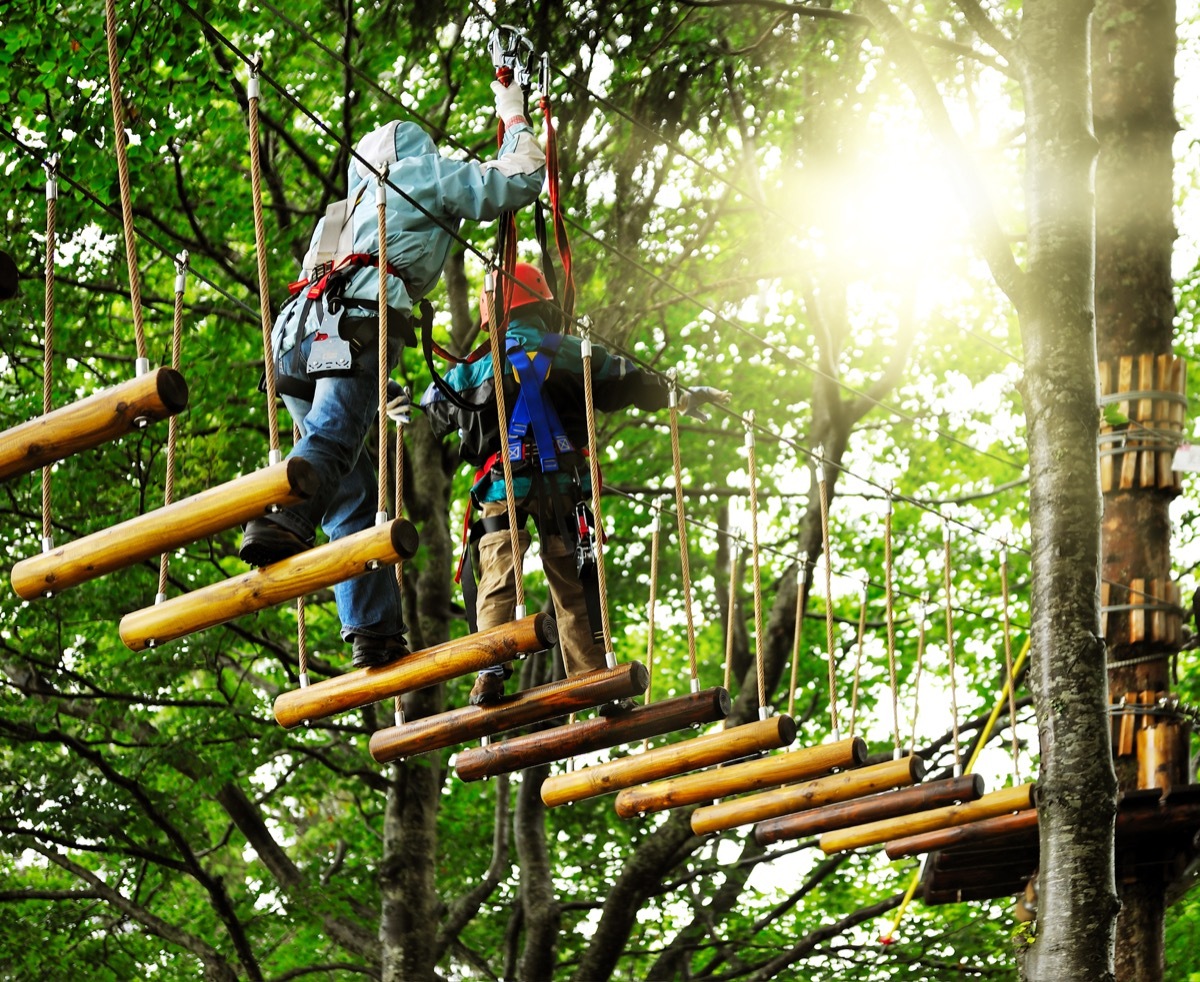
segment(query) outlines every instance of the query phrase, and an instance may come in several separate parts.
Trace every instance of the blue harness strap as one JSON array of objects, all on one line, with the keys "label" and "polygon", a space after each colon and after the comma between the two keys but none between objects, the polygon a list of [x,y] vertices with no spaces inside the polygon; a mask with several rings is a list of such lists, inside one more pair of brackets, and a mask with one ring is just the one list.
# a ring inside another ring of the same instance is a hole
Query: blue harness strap
[{"label": "blue harness strap", "polygon": [[559,471],[558,455],[575,451],[552,404],[544,398],[542,383],[549,372],[562,340],[561,335],[546,334],[532,360],[518,339],[509,337],[506,344],[506,355],[520,383],[519,394],[510,419],[508,434],[511,458],[515,460],[522,460],[524,438],[532,430],[541,472],[551,473]]}]

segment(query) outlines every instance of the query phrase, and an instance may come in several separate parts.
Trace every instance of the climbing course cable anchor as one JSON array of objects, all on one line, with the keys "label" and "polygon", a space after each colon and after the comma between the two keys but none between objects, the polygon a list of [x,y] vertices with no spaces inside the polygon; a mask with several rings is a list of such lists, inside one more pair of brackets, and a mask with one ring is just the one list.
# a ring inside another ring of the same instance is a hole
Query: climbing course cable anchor
[{"label": "climbing course cable anchor", "polygon": [[499,80],[503,81],[506,74],[525,91],[529,90],[532,77],[532,66],[535,55],[534,49],[523,29],[510,25],[501,25],[493,30],[489,39],[489,52]]}]

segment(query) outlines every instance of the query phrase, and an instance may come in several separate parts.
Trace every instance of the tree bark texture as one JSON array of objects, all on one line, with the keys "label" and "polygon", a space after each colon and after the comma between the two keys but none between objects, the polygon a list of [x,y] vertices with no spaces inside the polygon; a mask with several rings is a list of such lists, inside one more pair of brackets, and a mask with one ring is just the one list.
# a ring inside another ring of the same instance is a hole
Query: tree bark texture
[{"label": "tree bark texture", "polygon": [[[1172,142],[1178,128],[1173,105],[1176,29],[1174,0],[1100,0],[1092,22],[1093,115],[1099,149],[1096,177],[1096,303],[1098,356],[1102,362],[1172,353],[1175,309],[1170,259],[1174,240]],[[1124,601],[1126,588],[1137,579],[1167,583],[1171,570],[1169,505],[1175,489],[1136,487],[1123,490],[1116,488],[1105,495],[1102,575],[1118,604]],[[1117,980],[1144,982],[1163,978],[1164,882],[1158,876],[1130,875],[1118,878],[1121,911],[1117,923],[1115,967]],[[1150,635],[1140,642],[1129,629],[1129,616],[1112,612],[1107,617],[1111,697],[1130,692],[1170,690],[1169,656],[1176,647]],[[1132,754],[1116,758],[1117,774],[1122,791],[1138,787],[1138,758]],[[1138,389],[1150,388],[1139,378]]]},{"label": "tree bark texture", "polygon": [[1019,310],[1026,359],[1024,385],[1029,460],[1032,563],[1033,688],[1037,705],[1041,751],[1039,787],[1041,894],[1037,939],[1023,956],[1024,978],[1038,982],[1112,979],[1113,926],[1116,908],[1112,845],[1115,815],[1115,778],[1111,762],[1103,642],[1099,635],[1099,533],[1101,502],[1096,444],[1098,433],[1098,380],[1092,367],[1095,348],[1093,167],[1097,147],[1092,131],[1088,60],[1089,0],[1033,0],[1024,6],[1021,42],[1025,55],[1023,82],[1026,104],[1029,285]]}]

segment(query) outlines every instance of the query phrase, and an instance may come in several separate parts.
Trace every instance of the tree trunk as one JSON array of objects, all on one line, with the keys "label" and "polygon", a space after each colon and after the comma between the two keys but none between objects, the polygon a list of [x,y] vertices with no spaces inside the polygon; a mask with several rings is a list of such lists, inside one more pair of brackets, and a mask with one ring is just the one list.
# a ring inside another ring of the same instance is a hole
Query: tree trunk
[{"label": "tree trunk", "polygon": [[1099,636],[1099,534],[1101,503],[1096,445],[1098,435],[1097,382],[1090,355],[1094,350],[1094,204],[1092,171],[1097,146],[1092,132],[1088,60],[1089,0],[1031,0],[1024,5],[1021,42],[1026,55],[1025,76],[1029,235],[1029,282],[1019,309],[1026,362],[1023,388],[1029,453],[1032,560],[1032,684],[1038,710],[1041,757],[1039,788],[1041,894],[1037,939],[1022,955],[1023,977],[1038,982],[1093,981],[1112,978],[1113,921],[1117,910],[1112,859],[1116,784],[1110,756],[1103,641]]},{"label": "tree trunk", "polygon": [[[1169,356],[1172,350],[1174,308],[1171,254],[1175,234],[1173,224],[1172,140],[1177,129],[1174,113],[1175,4],[1124,0],[1103,0],[1097,6],[1092,25],[1093,113],[1100,147],[1096,176],[1096,311],[1099,360],[1113,374],[1112,391],[1123,361],[1135,370],[1129,386],[1142,391],[1167,389],[1161,372],[1143,378],[1143,356]],[[1143,401],[1117,404],[1138,422],[1128,426],[1129,443],[1122,448],[1101,446],[1111,456],[1114,480],[1105,490],[1102,575],[1109,591],[1109,605],[1116,608],[1143,601],[1128,589],[1138,581],[1166,585],[1170,574],[1170,502],[1176,491],[1173,484],[1157,481],[1153,487],[1120,479],[1133,471],[1129,449],[1141,427]],[[1118,980],[1153,980],[1163,978],[1163,942],[1164,882],[1139,875],[1117,878],[1122,910],[1117,921],[1116,976]],[[1115,702],[1128,692],[1167,692],[1170,684],[1168,658],[1177,647],[1150,630],[1139,637],[1134,612],[1115,609],[1107,613],[1105,633],[1110,657],[1110,697]],[[1136,751],[1115,758],[1120,789],[1129,790],[1139,787]],[[1158,604],[1169,598],[1145,597],[1147,603]]]}]

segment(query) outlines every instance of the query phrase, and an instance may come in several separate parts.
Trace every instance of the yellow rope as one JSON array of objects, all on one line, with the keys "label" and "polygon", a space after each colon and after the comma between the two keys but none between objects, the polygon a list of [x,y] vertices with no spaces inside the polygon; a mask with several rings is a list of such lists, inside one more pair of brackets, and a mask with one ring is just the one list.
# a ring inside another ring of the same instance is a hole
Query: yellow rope
[{"label": "yellow rope", "polygon": [[830,556],[830,538],[828,518],[828,498],[823,458],[818,451],[816,470],[818,483],[826,586],[826,631],[828,682],[830,705],[831,730],[836,741],[839,733],[839,723],[837,709],[836,677],[833,622],[832,575]]},{"label": "yellow rope", "polygon": [[918,627],[918,640],[916,656],[916,664],[913,685],[914,690],[913,701],[912,732],[910,745],[915,749],[919,702],[919,687],[926,641],[926,606],[929,598],[926,594],[922,594],[920,600],[920,615]]},{"label": "yellow rope", "polygon": [[[653,512],[651,550],[650,585],[647,613],[648,634],[647,645],[648,682],[644,700],[646,705],[651,704],[655,663],[654,655],[655,635],[655,624],[661,521],[661,505],[657,499],[652,504]],[[649,737],[643,739],[642,745],[643,751],[648,749]]]},{"label": "yellow rope", "polygon": [[135,232],[134,227],[123,106],[118,68],[119,60],[116,37],[116,0],[105,0],[105,19],[111,104],[114,128],[113,137],[117,157],[124,240],[130,284],[130,293],[139,373],[147,364],[147,349],[144,327]]},{"label": "yellow rope", "polygon": [[581,352],[583,368],[585,407],[589,453],[588,457],[592,488],[592,507],[595,529],[593,538],[603,638],[606,657],[610,664],[615,664],[607,596],[605,568],[603,552],[604,528],[601,503],[602,489],[595,412],[592,372],[592,348],[589,335],[585,327],[582,339]]},{"label": "yellow rope", "polygon": [[681,458],[678,422],[678,389],[673,370],[669,375],[669,395],[672,460],[675,489],[677,526],[681,565],[681,575],[691,677],[694,683],[698,681],[698,670],[695,631],[692,604],[692,589],[687,534],[687,526],[683,492]]},{"label": "yellow rope", "polygon": [[256,59],[247,87],[252,196],[256,250],[260,315],[264,360],[270,456],[270,462],[275,463],[281,459],[275,364],[271,343],[272,323],[269,289],[265,224],[263,215],[259,125],[258,117],[259,89],[258,69],[261,63]]},{"label": "yellow rope", "polygon": [[858,624],[855,663],[852,685],[850,716],[850,722],[848,736],[853,739],[855,733],[861,670],[865,633],[865,627],[869,585],[869,580],[864,580]]},{"label": "yellow rope", "polygon": [[[186,250],[177,255],[175,262],[176,274],[173,318],[171,367],[177,371],[181,368],[183,319],[183,303],[186,281],[188,254]],[[168,422],[168,433],[164,490],[164,506],[170,505],[174,499],[178,434],[178,416],[172,415]],[[157,598],[165,599],[169,562],[169,555],[165,551],[160,557]]]},{"label": "yellow rope", "polygon": [[948,648],[953,745],[956,776],[963,773],[961,765],[961,752],[957,700],[956,671],[952,605],[953,606],[950,537],[949,523],[943,525],[946,643]]},{"label": "yellow rope", "polygon": [[[48,415],[52,408],[53,354],[54,344],[56,228],[57,200],[57,178],[58,156],[53,154],[46,163],[47,230],[46,235],[44,311],[43,415]],[[42,544],[44,553],[52,548],[51,514],[52,510],[52,463],[42,467]]]},{"label": "yellow rope", "polygon": [[797,565],[797,591],[794,633],[789,688],[787,716],[794,716],[795,701],[798,679],[798,669],[799,653],[803,636],[803,622],[808,590],[808,557],[806,552],[800,552]]},{"label": "yellow rope", "polygon": [[[1002,606],[1006,673],[1012,679],[1013,668],[1009,603],[1010,604],[1007,562],[1007,542],[1002,546],[1000,570],[1002,590]],[[1016,730],[1016,718],[1015,695],[1013,687],[1008,686],[1009,712],[1012,748],[1013,772],[1014,786],[1020,784],[1019,751]]]},{"label": "yellow rope", "polygon": [[761,563],[758,528],[757,470],[754,434],[754,414],[752,410],[744,418],[748,467],[753,580],[756,670],[758,689],[759,716],[764,718],[767,709],[764,655],[764,636],[761,579]]},{"label": "yellow rope", "polygon": [[885,521],[885,584],[887,635],[887,655],[893,714],[894,742],[894,759],[900,759],[901,746],[899,724],[899,707],[897,674],[895,652],[895,629],[893,585],[893,499],[889,489]]}]

